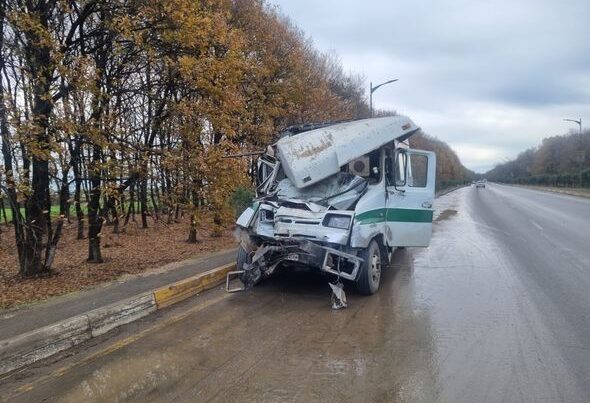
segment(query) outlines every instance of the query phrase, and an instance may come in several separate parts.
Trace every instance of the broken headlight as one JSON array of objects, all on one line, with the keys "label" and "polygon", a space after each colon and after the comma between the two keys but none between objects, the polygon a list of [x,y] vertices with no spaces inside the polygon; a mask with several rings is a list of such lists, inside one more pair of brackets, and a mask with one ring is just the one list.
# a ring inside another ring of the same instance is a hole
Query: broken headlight
[{"label": "broken headlight", "polygon": [[260,220],[261,222],[272,223],[274,220],[274,212],[270,210],[261,210],[260,215]]},{"label": "broken headlight", "polygon": [[323,224],[324,226],[329,227],[341,229],[348,229],[351,221],[351,217],[346,215],[338,215],[330,214],[325,217]]}]

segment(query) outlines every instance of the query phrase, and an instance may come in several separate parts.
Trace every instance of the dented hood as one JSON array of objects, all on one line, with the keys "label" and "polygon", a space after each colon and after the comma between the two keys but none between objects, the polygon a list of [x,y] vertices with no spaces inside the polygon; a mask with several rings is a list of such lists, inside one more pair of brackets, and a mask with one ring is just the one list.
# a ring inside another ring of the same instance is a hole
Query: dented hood
[{"label": "dented hood", "polygon": [[292,136],[280,139],[276,144],[279,157],[284,172],[294,185],[300,189],[316,183],[338,172],[342,166],[394,140],[403,141],[419,129],[409,118],[401,116],[380,118],[367,119],[338,124],[305,132]]},{"label": "dented hood", "polygon": [[[312,185],[302,188],[296,188],[288,178],[281,180],[277,185],[277,195],[280,200],[289,202],[296,200],[314,204],[314,205],[326,207],[330,206],[337,209],[349,209],[361,196],[364,192],[367,186],[367,181],[360,177],[348,173],[338,172],[338,173]],[[311,211],[313,209],[308,206]]]}]

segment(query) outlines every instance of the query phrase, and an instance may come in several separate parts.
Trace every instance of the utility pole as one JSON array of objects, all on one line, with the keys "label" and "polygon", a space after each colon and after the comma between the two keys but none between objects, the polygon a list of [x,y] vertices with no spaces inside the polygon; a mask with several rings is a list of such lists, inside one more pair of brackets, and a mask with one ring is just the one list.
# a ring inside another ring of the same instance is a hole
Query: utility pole
[{"label": "utility pole", "polygon": [[[577,161],[579,164],[579,170],[578,175],[580,187],[582,187],[582,174],[585,158],[585,151],[580,148],[580,150],[574,153]],[[579,128],[579,138],[580,146],[581,148],[583,144],[582,143],[582,119],[581,116],[578,120],[572,119],[564,119],[562,120],[572,122],[578,124]]]},{"label": "utility pole", "polygon": [[373,94],[377,89],[387,84],[389,84],[398,81],[398,79],[393,79],[388,81],[387,81],[375,86],[372,85],[372,82],[370,82],[370,116],[372,119],[373,115],[373,104],[372,100]]}]

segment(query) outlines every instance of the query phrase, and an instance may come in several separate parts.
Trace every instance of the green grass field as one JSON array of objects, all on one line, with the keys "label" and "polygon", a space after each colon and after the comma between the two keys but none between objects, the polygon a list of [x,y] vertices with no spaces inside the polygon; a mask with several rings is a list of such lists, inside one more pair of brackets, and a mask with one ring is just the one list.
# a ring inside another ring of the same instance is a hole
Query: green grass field
[{"label": "green grass field", "polygon": [[[59,215],[59,206],[57,205],[53,205],[55,206],[51,206],[51,217],[58,217]],[[3,209],[6,213],[6,217],[10,223],[11,220],[12,222],[12,210],[8,208]],[[82,206],[82,212],[83,210],[85,215],[88,210],[85,203],[83,203]],[[0,222],[4,223],[4,215],[0,210]],[[70,206],[70,214],[75,215],[75,213],[74,206]],[[21,207],[21,214],[25,215],[25,209]]]},{"label": "green grass field", "polygon": [[[59,217],[59,205],[53,205],[51,208],[51,217]],[[8,222],[12,221],[12,209],[5,207],[4,211],[5,211]],[[81,203],[82,211],[87,215],[87,203]],[[75,209],[73,205],[70,205],[70,211],[71,217],[75,217]],[[4,214],[0,210],[0,223],[4,223]],[[138,212],[140,211],[139,203],[135,202],[135,211]],[[150,202],[148,202],[148,208],[151,209],[154,205]],[[24,208],[21,208],[21,212],[24,216]],[[128,205],[127,203],[125,206],[125,211],[127,211]]]}]

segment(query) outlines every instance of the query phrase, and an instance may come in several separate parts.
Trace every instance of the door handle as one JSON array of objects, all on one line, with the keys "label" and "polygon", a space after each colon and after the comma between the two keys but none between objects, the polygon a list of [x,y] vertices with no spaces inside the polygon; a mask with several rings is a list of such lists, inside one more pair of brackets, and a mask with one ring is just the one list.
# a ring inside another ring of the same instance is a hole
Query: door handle
[{"label": "door handle", "polygon": [[423,202],[422,205],[422,207],[428,209],[432,208],[432,203],[428,202]]},{"label": "door handle", "polygon": [[386,191],[387,193],[396,194],[400,196],[405,196],[405,191],[404,189],[400,189],[387,187]]}]

